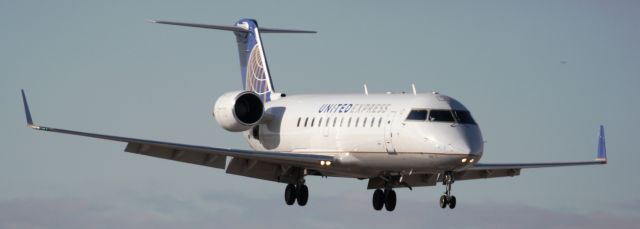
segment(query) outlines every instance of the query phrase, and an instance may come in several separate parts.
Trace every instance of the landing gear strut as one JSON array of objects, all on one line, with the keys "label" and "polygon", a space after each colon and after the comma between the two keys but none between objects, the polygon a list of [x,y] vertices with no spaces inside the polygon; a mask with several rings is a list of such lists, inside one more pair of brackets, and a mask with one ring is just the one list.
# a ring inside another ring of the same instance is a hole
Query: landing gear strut
[{"label": "landing gear strut", "polygon": [[448,205],[450,209],[454,209],[456,205],[456,197],[452,195],[451,194],[451,187],[454,182],[454,178],[452,173],[450,172],[445,172],[444,174],[443,181],[443,185],[447,186],[446,187],[446,190],[444,194],[440,198],[440,207],[444,209]]},{"label": "landing gear strut", "polygon": [[382,209],[383,205],[387,211],[392,211],[395,209],[396,205],[397,198],[396,194],[394,190],[390,188],[385,188],[384,191],[380,189],[376,189],[374,192],[372,200],[374,209],[378,211]]},{"label": "landing gear strut", "polygon": [[301,183],[296,185],[292,184],[289,184],[286,186],[284,195],[286,204],[289,205],[293,205],[296,201],[296,199],[299,206],[304,206],[307,204],[308,200],[309,193],[308,188],[304,183]]}]

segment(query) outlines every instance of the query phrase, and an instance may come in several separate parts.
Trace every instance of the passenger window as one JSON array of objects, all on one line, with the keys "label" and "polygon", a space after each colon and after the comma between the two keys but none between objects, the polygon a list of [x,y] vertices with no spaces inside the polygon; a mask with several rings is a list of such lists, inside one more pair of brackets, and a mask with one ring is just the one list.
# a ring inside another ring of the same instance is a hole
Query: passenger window
[{"label": "passenger window", "polygon": [[308,119],[308,117],[305,118],[304,127],[307,127]]},{"label": "passenger window", "polygon": [[352,118],[353,117],[349,117],[347,124],[347,127],[350,127],[351,122]]},{"label": "passenger window", "polygon": [[316,117],[313,117],[311,123],[311,125],[309,126],[313,127],[314,126],[315,118]]},{"label": "passenger window", "polygon": [[322,116],[319,120],[318,125],[318,127],[321,127],[323,119]]},{"label": "passenger window", "polygon": [[371,120],[370,128],[371,127],[373,127],[374,126],[375,118],[374,116]]},{"label": "passenger window", "polygon": [[329,127],[328,126],[330,120],[330,117],[327,117],[325,123],[325,127]]},{"label": "passenger window", "polygon": [[363,123],[362,127],[366,127],[367,119],[367,117],[365,117],[364,121],[363,119]]},{"label": "passenger window", "polygon": [[453,112],[457,122],[464,124],[476,124],[475,120],[473,119],[469,111],[454,110]]},{"label": "passenger window", "polygon": [[408,115],[406,119],[406,120],[421,121],[425,121],[427,118],[427,110],[411,110]]},{"label": "passenger window", "polygon": [[454,122],[454,118],[451,111],[447,110],[431,110],[429,113],[429,119],[430,121],[441,122]]},{"label": "passenger window", "polygon": [[342,127],[343,125],[344,117],[341,117],[340,124],[339,126]]},{"label": "passenger window", "polygon": [[379,116],[378,127],[381,127],[381,122],[384,120],[380,117]]},{"label": "passenger window", "polygon": [[358,117],[356,120],[356,122],[354,126],[355,127],[357,127],[359,123],[360,118]]},{"label": "passenger window", "polygon": [[301,118],[300,116],[297,121],[297,127],[299,127],[300,126]]},{"label": "passenger window", "polygon": [[334,117],[333,122],[333,127],[337,127],[336,126],[337,117]]}]

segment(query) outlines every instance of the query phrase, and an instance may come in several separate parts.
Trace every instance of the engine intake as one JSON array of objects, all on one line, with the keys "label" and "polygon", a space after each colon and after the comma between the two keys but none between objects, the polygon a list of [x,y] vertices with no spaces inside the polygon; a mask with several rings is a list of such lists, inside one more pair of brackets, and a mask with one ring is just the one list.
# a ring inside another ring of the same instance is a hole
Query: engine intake
[{"label": "engine intake", "polygon": [[264,104],[258,95],[253,92],[247,91],[232,91],[224,94],[218,98],[214,106],[213,114],[216,121],[225,129],[234,132],[244,131],[249,129],[259,123],[263,117],[264,113]]}]

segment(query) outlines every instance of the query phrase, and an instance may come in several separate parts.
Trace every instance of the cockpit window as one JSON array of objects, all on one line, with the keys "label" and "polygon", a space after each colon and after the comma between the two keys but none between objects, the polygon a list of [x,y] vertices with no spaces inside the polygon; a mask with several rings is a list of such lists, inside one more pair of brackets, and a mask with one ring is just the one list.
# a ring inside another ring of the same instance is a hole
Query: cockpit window
[{"label": "cockpit window", "polygon": [[449,110],[431,110],[429,114],[429,119],[430,121],[443,122],[454,122],[454,118],[451,111]]},{"label": "cockpit window", "polygon": [[469,111],[454,110],[453,112],[457,122],[464,124],[476,124],[475,120],[473,119]]},{"label": "cockpit window", "polygon": [[407,117],[407,120],[423,121],[426,120],[427,116],[427,110],[411,110]]}]

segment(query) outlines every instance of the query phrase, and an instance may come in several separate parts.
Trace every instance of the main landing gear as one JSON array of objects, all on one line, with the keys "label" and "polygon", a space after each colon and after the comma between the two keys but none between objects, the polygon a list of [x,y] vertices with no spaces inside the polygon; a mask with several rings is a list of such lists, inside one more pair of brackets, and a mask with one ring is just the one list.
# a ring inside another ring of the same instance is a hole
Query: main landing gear
[{"label": "main landing gear", "polygon": [[396,205],[397,196],[394,190],[390,188],[385,188],[384,191],[380,189],[376,189],[374,192],[372,200],[374,209],[378,211],[382,209],[383,205],[387,211],[392,211],[395,209]]},{"label": "main landing gear", "polygon": [[444,209],[448,205],[450,209],[454,209],[456,205],[456,197],[452,195],[451,194],[451,186],[454,182],[454,180],[453,176],[451,172],[447,172],[444,174],[443,181],[443,185],[447,186],[446,187],[446,190],[444,194],[440,198],[440,207]]},{"label": "main landing gear", "polygon": [[292,184],[288,184],[286,187],[284,195],[286,204],[289,205],[293,205],[296,201],[296,199],[299,206],[304,206],[307,204],[308,200],[309,193],[308,188],[304,183],[301,183],[296,185]]}]

